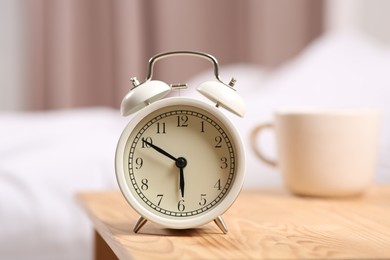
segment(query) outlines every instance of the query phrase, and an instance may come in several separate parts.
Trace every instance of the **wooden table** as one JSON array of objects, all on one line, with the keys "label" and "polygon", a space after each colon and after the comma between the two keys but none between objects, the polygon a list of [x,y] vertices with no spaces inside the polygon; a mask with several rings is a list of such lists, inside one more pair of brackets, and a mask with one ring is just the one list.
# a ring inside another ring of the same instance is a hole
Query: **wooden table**
[{"label": "wooden table", "polygon": [[230,232],[225,235],[212,223],[199,228],[188,230],[177,230],[163,229],[149,222],[136,235],[132,230],[138,217],[118,191],[82,193],[78,194],[78,198],[92,221],[96,231],[96,246],[95,253],[96,259],[112,259],[116,256],[121,259],[171,259],[178,258],[237,259],[252,258],[261,259],[282,258],[313,259],[354,258],[359,259],[376,258],[390,258],[390,186],[373,187],[360,197],[337,199],[323,199],[293,196],[282,190],[272,189],[262,189],[242,192],[236,202],[223,216]]}]

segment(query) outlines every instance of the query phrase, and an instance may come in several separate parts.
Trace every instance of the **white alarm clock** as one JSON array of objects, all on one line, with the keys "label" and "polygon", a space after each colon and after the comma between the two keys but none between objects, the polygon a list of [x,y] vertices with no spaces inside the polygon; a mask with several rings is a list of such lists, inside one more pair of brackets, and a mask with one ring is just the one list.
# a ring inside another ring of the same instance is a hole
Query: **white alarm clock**
[{"label": "white alarm clock", "polygon": [[[140,216],[134,228],[136,234],[148,220],[167,228],[184,229],[196,227],[214,221],[223,232],[227,234],[227,228],[221,216],[235,201],[243,185],[245,170],[245,153],[240,135],[231,121],[219,110],[222,107],[240,116],[244,116],[245,110],[244,103],[233,87],[234,79],[228,84],[223,83],[219,77],[217,60],[209,54],[190,51],[177,51],[158,54],[149,60],[149,67],[147,79],[142,84],[132,77],[133,87],[124,98],[121,105],[121,114],[126,116],[137,112],[122,133],[117,146],[115,162],[116,176],[121,191],[127,201]],[[202,84],[196,89],[216,105],[213,105],[190,97],[180,97],[162,98],[174,88],[187,88],[186,84],[170,85],[158,80],[152,80],[154,62],[162,58],[178,55],[189,55],[205,58],[213,62],[216,79]]]}]

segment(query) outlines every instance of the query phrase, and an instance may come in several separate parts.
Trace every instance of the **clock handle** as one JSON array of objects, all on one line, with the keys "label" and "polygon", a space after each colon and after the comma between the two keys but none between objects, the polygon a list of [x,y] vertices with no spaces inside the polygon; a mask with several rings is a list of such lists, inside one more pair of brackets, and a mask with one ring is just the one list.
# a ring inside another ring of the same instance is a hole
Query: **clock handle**
[{"label": "clock handle", "polygon": [[245,104],[241,98],[234,89],[234,85],[236,81],[233,77],[230,82],[226,84],[220,79],[219,72],[219,65],[217,59],[213,56],[209,54],[201,52],[191,51],[174,51],[170,52],[166,52],[160,53],[149,59],[148,74],[145,82],[151,81],[153,74],[154,63],[161,59],[171,56],[184,56],[182,55],[201,57],[209,60],[213,63],[214,69],[214,75],[217,81],[208,81],[201,84],[197,89],[200,93],[210,100],[216,103],[216,107],[221,106],[233,113],[241,117],[243,117],[245,113]]},{"label": "clock handle", "polygon": [[197,89],[200,93],[210,100],[216,103],[216,107],[221,106],[239,116],[243,117],[245,113],[245,106],[244,102],[234,89],[234,85],[236,81],[234,78],[226,85],[220,78],[219,73],[219,67],[217,59],[213,56],[207,53],[192,51],[173,51],[160,53],[150,58],[148,65],[148,72],[146,80],[141,84],[135,77],[131,79],[133,87],[121,102],[121,111],[122,115],[126,116],[138,111],[147,105],[162,98],[170,92],[172,88],[177,88],[186,87],[186,84],[182,85],[169,85],[164,82],[156,80],[152,80],[154,65],[158,60],[172,56],[194,56],[207,59],[212,62],[214,69],[214,75],[217,81],[208,81],[201,84]]},{"label": "clock handle", "polygon": [[191,51],[173,51],[171,52],[166,52],[160,53],[150,58],[148,68],[148,74],[146,80],[147,81],[151,80],[153,76],[153,69],[155,62],[166,57],[173,56],[184,56],[182,55],[201,57],[209,60],[213,63],[214,69],[214,74],[217,80],[221,82],[222,82],[219,75],[219,67],[217,59],[213,56],[209,54],[201,52]]}]

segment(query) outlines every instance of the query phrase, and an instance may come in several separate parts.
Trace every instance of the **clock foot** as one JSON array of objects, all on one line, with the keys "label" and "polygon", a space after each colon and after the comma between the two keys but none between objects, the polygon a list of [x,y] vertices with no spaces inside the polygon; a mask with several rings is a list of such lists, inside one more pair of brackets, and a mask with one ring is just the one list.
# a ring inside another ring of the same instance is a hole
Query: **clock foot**
[{"label": "clock foot", "polygon": [[136,233],[138,233],[139,230],[146,224],[147,220],[145,218],[141,217],[140,217],[134,227],[133,231]]},{"label": "clock foot", "polygon": [[215,219],[214,220],[215,224],[217,225],[224,234],[228,233],[228,230],[226,224],[224,222],[223,218],[220,216],[219,216]]}]

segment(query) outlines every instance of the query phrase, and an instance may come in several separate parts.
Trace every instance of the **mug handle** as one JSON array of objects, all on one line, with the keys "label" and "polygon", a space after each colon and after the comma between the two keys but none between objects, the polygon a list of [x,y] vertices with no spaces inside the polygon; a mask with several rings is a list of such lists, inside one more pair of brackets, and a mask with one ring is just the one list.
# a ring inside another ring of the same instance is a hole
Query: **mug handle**
[{"label": "mug handle", "polygon": [[257,157],[265,163],[273,167],[277,167],[278,163],[275,161],[270,159],[263,155],[263,154],[258,148],[256,144],[257,142],[256,143],[257,138],[261,131],[262,131],[265,129],[274,129],[274,124],[270,123],[265,123],[263,124],[258,125],[251,131],[250,136],[250,145]]}]

